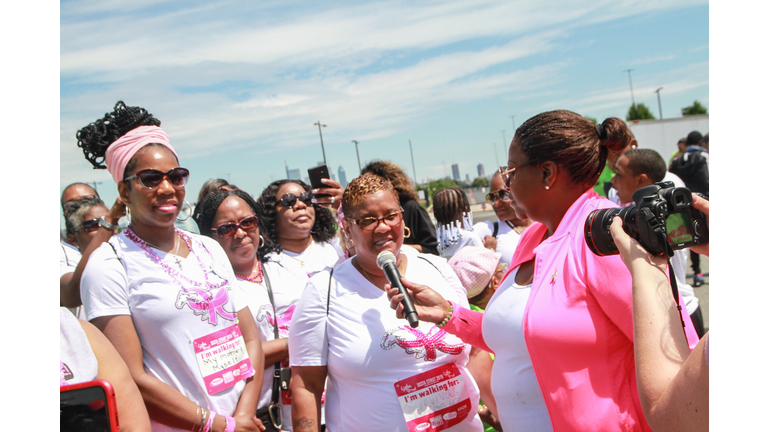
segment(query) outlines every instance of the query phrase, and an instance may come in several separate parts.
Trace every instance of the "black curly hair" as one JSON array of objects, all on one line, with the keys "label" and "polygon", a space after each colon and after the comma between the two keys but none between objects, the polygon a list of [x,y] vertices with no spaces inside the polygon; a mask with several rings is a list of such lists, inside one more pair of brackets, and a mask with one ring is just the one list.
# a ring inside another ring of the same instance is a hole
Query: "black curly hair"
[{"label": "black curly hair", "polygon": [[[235,196],[246,202],[258,219],[259,231],[261,235],[263,230],[262,225],[263,215],[262,206],[253,199],[247,192],[237,189],[229,191],[221,189],[217,189],[204,197],[196,206],[193,218],[197,224],[201,234],[213,238],[212,224],[216,213],[225,199],[231,196]],[[257,257],[259,261],[264,262],[264,258],[274,247],[270,240],[266,236],[262,236],[264,239],[264,243],[257,251]]]},{"label": "black curly hair", "polygon": [[[260,218],[260,233],[265,237],[265,241],[271,245],[272,251],[277,253],[281,253],[283,249],[277,241],[277,226],[276,222],[277,214],[276,205],[278,200],[277,193],[281,186],[287,183],[294,183],[300,185],[306,192],[311,192],[310,186],[300,180],[294,180],[286,179],[273,182],[267,186],[259,197],[257,203],[261,205],[263,218]],[[317,204],[312,204],[315,210],[315,219],[311,234],[315,242],[325,243],[331,241],[336,235],[335,219],[333,215],[332,211]]]},{"label": "black curly hair", "polygon": [[[142,126],[160,126],[161,122],[145,109],[140,107],[129,107],[122,101],[118,101],[112,112],[105,113],[104,117],[89,124],[78,131],[76,135],[78,147],[82,148],[85,158],[97,169],[106,169],[104,162],[106,150],[113,142],[133,129]],[[133,168],[129,163],[125,170],[126,174]]]}]

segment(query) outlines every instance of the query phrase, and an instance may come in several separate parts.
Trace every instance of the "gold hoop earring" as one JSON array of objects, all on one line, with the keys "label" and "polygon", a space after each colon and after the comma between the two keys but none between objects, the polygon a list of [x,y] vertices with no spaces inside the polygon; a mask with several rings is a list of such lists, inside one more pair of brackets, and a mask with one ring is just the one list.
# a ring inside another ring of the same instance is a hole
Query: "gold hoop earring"
[{"label": "gold hoop earring", "polygon": [[411,235],[411,230],[406,226],[405,225],[404,230],[407,230],[407,236],[404,232],[404,238],[409,238]]},{"label": "gold hoop earring", "polygon": [[[186,200],[184,200],[183,203],[181,210],[179,214],[176,219],[181,222],[184,222],[188,220],[192,215],[192,207],[190,203]],[[187,216],[183,219],[179,217],[182,213],[186,213]],[[184,208],[185,204],[189,209],[189,212],[185,212]]]},{"label": "gold hoop earring", "polygon": [[132,220],[130,205],[126,206],[126,218],[129,226],[131,224]]},{"label": "gold hoop earring", "polygon": [[348,250],[352,250],[350,249],[354,248],[354,243],[352,239],[346,239],[345,242],[345,248]]}]

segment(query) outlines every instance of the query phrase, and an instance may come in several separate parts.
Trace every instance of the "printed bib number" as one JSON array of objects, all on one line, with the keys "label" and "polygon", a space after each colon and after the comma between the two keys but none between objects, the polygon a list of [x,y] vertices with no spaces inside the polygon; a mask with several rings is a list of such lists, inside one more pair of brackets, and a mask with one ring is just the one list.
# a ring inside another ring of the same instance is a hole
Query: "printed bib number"
[{"label": "printed bib number", "polygon": [[455,363],[450,363],[413,376],[395,383],[395,389],[410,432],[436,432],[452,427],[467,418],[471,411],[472,407],[465,381]]},{"label": "printed bib number", "polygon": [[235,324],[231,326],[194,340],[195,355],[197,360],[209,395],[213,395],[232,387],[239,381],[253,376],[255,372],[251,364],[239,326]]}]

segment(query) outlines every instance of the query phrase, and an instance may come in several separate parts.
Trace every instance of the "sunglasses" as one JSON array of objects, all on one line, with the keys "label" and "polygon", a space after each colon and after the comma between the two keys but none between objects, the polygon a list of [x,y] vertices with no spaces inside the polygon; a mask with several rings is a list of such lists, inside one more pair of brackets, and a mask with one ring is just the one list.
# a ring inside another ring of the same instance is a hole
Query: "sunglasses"
[{"label": "sunglasses", "polygon": [[510,186],[510,182],[514,175],[516,170],[531,164],[530,160],[529,162],[515,167],[509,168],[511,167],[503,166],[499,167],[499,172],[505,185],[508,187]]},{"label": "sunglasses", "polygon": [[297,199],[303,202],[305,205],[310,206],[313,195],[311,192],[304,192],[297,196],[291,193],[287,193],[283,195],[279,200],[285,207],[291,207],[295,204]]},{"label": "sunglasses", "polygon": [[138,184],[147,189],[154,189],[158,187],[166,177],[173,187],[179,189],[184,187],[188,180],[189,176],[189,169],[178,167],[164,173],[158,170],[152,169],[147,169],[139,171],[135,174],[124,179],[124,182],[128,182],[136,177]]},{"label": "sunglasses", "polygon": [[488,193],[485,197],[486,201],[492,205],[498,200],[502,200],[509,199],[510,196],[508,191],[502,189],[496,192],[492,192]]},{"label": "sunglasses", "polygon": [[244,231],[250,231],[258,227],[258,220],[257,216],[253,215],[252,216],[248,216],[242,219],[237,223],[228,223],[222,224],[215,228],[212,228],[212,231],[219,235],[222,238],[228,238],[233,237],[237,230],[237,229],[241,229]]},{"label": "sunglasses", "polygon": [[99,219],[93,219],[84,221],[83,222],[79,228],[76,230],[78,231],[82,229],[86,232],[91,232],[96,231],[99,227]]},{"label": "sunglasses", "polygon": [[369,217],[358,219],[349,219],[359,227],[362,231],[372,231],[376,229],[382,221],[390,227],[395,226],[403,220],[402,214],[404,213],[403,209],[389,214],[381,218]]}]

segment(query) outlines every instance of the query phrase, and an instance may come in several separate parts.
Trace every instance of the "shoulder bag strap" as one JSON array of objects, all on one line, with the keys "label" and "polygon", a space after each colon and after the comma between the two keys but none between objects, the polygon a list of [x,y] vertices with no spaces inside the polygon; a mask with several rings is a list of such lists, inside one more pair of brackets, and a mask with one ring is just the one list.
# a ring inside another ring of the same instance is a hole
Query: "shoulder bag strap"
[{"label": "shoulder bag strap", "polygon": [[[277,313],[272,291],[269,277],[266,268],[260,263],[259,263],[262,268],[262,272],[267,290],[270,302],[273,308],[274,320],[274,325],[273,327],[275,340],[280,339],[279,334]],[[281,374],[281,362],[277,361],[274,366],[272,393],[272,406],[278,406],[280,392]],[[282,425],[275,425],[276,427],[281,428]]]},{"label": "shoulder bag strap", "polygon": [[493,237],[496,238],[497,236],[498,231],[499,227],[499,223],[500,222],[496,221],[494,222],[493,223],[494,228],[493,233]]}]

